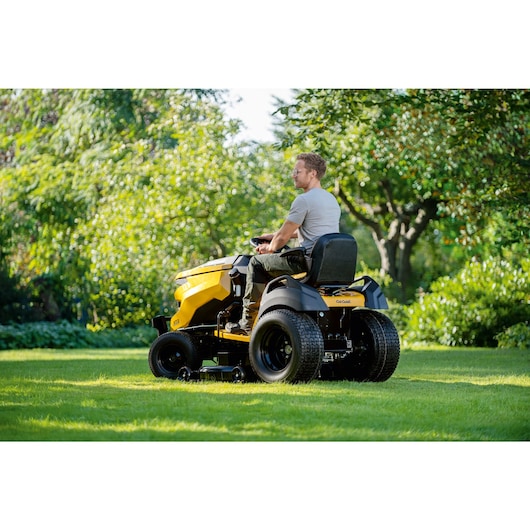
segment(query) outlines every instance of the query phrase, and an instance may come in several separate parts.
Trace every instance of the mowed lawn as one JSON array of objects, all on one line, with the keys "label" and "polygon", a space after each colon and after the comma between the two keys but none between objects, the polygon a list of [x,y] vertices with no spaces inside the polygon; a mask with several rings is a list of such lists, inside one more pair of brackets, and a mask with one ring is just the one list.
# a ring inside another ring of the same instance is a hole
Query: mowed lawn
[{"label": "mowed lawn", "polygon": [[167,441],[517,441],[530,439],[530,351],[468,348],[428,348],[403,351],[398,368],[392,378],[383,383],[327,382],[317,381],[301,385],[253,383],[184,382],[154,378],[148,367],[145,349],[112,350],[16,350],[0,352],[0,441]]}]

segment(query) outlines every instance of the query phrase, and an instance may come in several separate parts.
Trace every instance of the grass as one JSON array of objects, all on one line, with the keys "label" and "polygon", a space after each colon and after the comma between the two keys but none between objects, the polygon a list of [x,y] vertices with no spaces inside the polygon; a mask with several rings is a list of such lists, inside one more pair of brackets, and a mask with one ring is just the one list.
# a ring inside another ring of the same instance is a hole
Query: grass
[{"label": "grass", "polygon": [[107,350],[13,350],[0,352],[0,440],[9,441],[301,441],[508,441],[530,440],[529,350],[510,350],[459,348],[431,348],[403,351],[396,374],[386,383],[316,382],[305,385],[205,382],[187,383],[154,378],[149,370],[145,349]]}]

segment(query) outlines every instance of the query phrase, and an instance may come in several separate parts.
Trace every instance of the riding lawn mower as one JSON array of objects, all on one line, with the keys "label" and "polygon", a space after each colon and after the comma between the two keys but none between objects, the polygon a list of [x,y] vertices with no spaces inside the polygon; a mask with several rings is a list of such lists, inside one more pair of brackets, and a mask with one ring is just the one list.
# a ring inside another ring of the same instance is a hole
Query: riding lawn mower
[{"label": "riding lawn mower", "polygon": [[[214,260],[177,274],[175,296],[179,310],[171,317],[162,315],[152,318],[152,324],[159,334],[151,346],[148,357],[149,366],[154,376],[185,381],[209,380],[239,382],[272,382],[306,383],[316,379],[367,382],[383,382],[392,376],[398,364],[400,352],[399,335],[391,320],[379,310],[389,309],[385,296],[375,280],[368,276],[355,277],[357,256],[357,242],[350,234],[335,233],[324,235],[318,239],[310,256],[306,256],[301,248],[284,248],[280,254],[287,259],[304,259],[307,264],[307,273],[293,276],[285,275],[270,279],[261,300],[258,314],[250,335],[225,332],[226,323],[240,320],[248,264],[252,256],[243,254]],[[252,242],[256,245],[260,242],[254,238]]]}]

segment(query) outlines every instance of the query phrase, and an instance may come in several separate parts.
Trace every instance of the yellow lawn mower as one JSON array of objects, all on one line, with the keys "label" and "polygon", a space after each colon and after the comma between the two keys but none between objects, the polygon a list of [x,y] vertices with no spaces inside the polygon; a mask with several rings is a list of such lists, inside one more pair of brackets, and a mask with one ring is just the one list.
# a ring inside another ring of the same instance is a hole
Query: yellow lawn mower
[{"label": "yellow lawn mower", "polygon": [[243,295],[250,255],[239,255],[211,261],[177,275],[175,296],[179,309],[172,317],[156,316],[151,320],[159,335],[151,345],[148,357],[149,366],[154,376],[187,381],[208,380],[240,382],[251,381],[300,383],[316,379],[382,382],[392,376],[398,364],[400,352],[399,336],[393,322],[380,311],[388,308],[387,301],[378,284],[369,275],[356,279],[357,242],[350,234],[333,233],[325,235],[318,239],[310,256],[305,256],[302,248],[282,250],[285,259],[306,259],[308,272],[303,277],[284,275],[271,280],[266,286],[255,323],[250,336],[225,332],[225,325],[230,322],[237,322],[241,316]]}]

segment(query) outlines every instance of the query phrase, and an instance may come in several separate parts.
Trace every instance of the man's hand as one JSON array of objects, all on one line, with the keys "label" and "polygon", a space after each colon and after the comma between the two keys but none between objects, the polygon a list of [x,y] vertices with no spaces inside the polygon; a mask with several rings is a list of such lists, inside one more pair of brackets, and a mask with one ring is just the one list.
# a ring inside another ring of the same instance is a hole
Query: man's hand
[{"label": "man's hand", "polygon": [[262,243],[256,247],[256,251],[260,254],[268,254],[273,253],[283,248],[291,238],[296,236],[299,225],[291,221],[286,220],[280,229],[280,230],[272,234],[264,234],[258,237],[261,239],[268,239],[272,236],[271,242]]},{"label": "man's hand", "polygon": [[258,254],[268,254],[273,253],[273,252],[270,247],[270,243],[262,243],[256,247],[256,250]]}]

